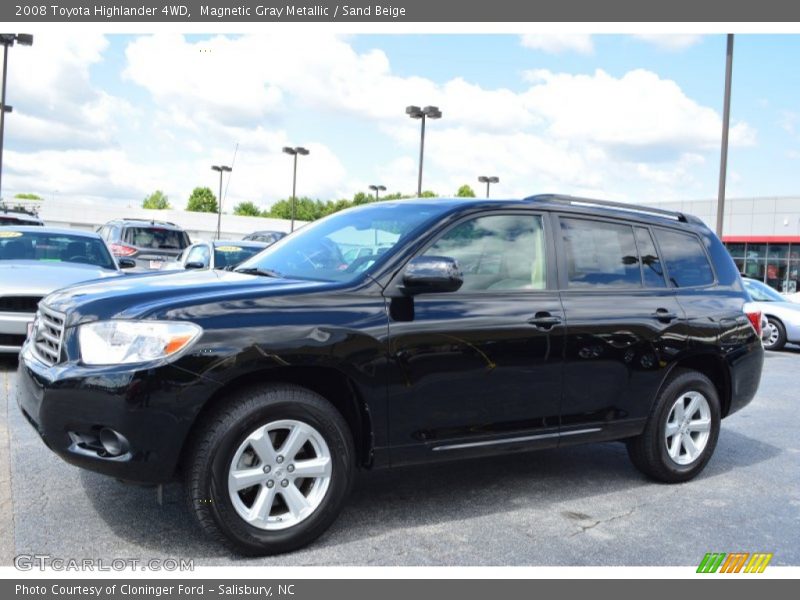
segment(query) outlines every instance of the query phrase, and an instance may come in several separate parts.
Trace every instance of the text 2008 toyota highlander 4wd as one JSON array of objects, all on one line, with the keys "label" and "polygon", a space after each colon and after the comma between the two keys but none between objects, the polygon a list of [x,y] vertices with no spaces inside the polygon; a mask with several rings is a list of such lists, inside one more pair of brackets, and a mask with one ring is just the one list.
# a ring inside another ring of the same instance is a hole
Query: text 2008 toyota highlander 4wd
[{"label": "text 2008 toyota highlander 4wd", "polygon": [[44,298],[19,366],[19,406],[50,448],[70,463],[123,479],[154,483],[184,477],[190,506],[204,530],[243,553],[266,554],[296,549],[321,535],[341,510],[357,467],[375,468],[608,440],[625,440],[634,465],[652,478],[677,483],[696,476],[713,455],[722,418],[744,407],[757,392],[763,361],[759,313],[745,313],[747,297],[735,265],[718,238],[696,218],[655,209],[555,196],[539,196],[520,201],[416,200],[376,203],[341,212],[302,228],[230,272],[195,272],[71,287]]}]

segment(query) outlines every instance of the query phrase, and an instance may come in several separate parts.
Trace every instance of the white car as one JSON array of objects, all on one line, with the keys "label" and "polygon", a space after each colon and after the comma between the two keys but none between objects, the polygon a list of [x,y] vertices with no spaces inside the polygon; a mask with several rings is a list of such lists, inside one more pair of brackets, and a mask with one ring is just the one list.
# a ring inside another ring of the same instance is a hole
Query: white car
[{"label": "white car", "polygon": [[0,354],[18,353],[26,338],[29,326],[33,322],[39,301],[54,290],[91,280],[122,275],[121,269],[134,267],[133,261],[128,259],[115,260],[103,240],[95,233],[38,226],[22,227],[5,226],[0,228]]},{"label": "white car", "polygon": [[745,278],[744,285],[751,298],[752,302],[762,313],[767,319],[766,334],[764,338],[764,348],[770,350],[781,350],[786,343],[800,343],[800,304],[791,302],[771,287],[759,281]]}]

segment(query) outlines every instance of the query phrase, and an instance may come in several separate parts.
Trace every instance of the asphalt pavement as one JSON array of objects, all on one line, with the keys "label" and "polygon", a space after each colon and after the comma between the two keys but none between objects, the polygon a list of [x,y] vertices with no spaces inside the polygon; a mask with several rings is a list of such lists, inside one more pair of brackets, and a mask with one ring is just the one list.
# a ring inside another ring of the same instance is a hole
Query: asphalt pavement
[{"label": "asphalt pavement", "polygon": [[361,474],[352,497],[336,524],[319,540],[304,550],[278,557],[246,559],[234,556],[205,538],[186,509],[178,484],[166,485],[159,505],[155,489],[133,486],[68,465],[49,451],[20,413],[15,400],[16,360],[0,359],[0,565],[19,554],[43,554],[63,558],[193,558],[196,565],[697,565],[706,552],[773,552],[772,565],[800,565],[800,395],[797,391],[800,349],[768,354],[759,395],[747,408],[725,420],[714,457],[699,478],[681,485],[651,483],[633,468],[621,443],[607,443],[439,465]]}]

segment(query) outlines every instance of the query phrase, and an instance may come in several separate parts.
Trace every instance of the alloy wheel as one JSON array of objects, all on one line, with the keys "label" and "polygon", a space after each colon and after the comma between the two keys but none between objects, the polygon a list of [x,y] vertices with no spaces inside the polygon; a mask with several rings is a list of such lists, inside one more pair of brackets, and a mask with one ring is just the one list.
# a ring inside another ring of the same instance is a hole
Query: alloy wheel
[{"label": "alloy wheel", "polygon": [[332,458],[327,444],[321,434],[309,424],[295,420],[278,420],[260,427],[248,435],[239,446],[229,466],[228,483],[229,497],[239,517],[252,526],[266,530],[277,530],[289,528],[308,518],[321,504],[330,485],[332,472]]},{"label": "alloy wheel", "polygon": [[690,465],[701,456],[709,440],[711,425],[711,413],[708,401],[704,395],[697,391],[689,391],[680,395],[669,411],[664,430],[666,450],[672,461],[680,465]]}]

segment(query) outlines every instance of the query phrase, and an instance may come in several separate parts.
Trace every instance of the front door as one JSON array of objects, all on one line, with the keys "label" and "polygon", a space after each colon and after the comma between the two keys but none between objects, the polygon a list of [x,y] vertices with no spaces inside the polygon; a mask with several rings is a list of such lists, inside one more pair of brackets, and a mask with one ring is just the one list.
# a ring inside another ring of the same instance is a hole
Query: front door
[{"label": "front door", "polygon": [[396,464],[557,444],[564,328],[563,313],[555,282],[550,234],[543,214],[523,211],[470,217],[452,226],[424,250],[423,254],[456,258],[464,273],[464,285],[456,292],[390,299],[389,351],[392,374],[389,385],[389,423],[392,463]]}]

